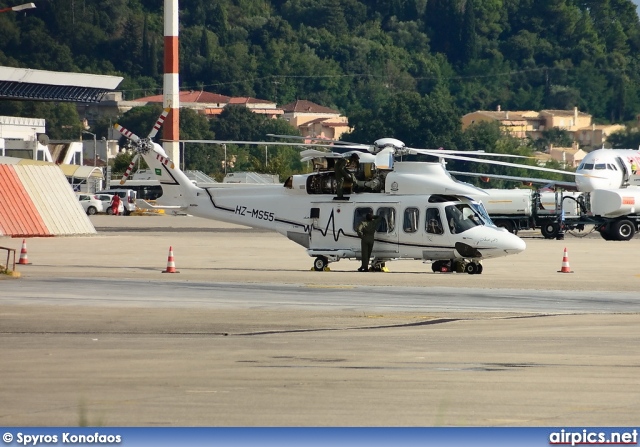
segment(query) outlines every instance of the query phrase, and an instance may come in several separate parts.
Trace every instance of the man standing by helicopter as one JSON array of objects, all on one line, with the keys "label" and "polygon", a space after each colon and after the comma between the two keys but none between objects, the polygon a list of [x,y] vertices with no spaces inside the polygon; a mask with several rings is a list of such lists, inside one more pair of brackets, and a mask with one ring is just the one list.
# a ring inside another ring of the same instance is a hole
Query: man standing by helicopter
[{"label": "man standing by helicopter", "polygon": [[375,239],[375,232],[379,222],[382,218],[382,216],[374,216],[373,213],[369,212],[364,220],[357,226],[356,231],[361,240],[361,266],[357,271],[364,272],[369,271],[369,263]]},{"label": "man standing by helicopter", "polygon": [[344,195],[344,184],[347,179],[352,181],[352,173],[347,169],[346,162],[345,158],[336,158],[334,166],[336,185],[336,192],[337,196],[334,200],[345,200]]}]

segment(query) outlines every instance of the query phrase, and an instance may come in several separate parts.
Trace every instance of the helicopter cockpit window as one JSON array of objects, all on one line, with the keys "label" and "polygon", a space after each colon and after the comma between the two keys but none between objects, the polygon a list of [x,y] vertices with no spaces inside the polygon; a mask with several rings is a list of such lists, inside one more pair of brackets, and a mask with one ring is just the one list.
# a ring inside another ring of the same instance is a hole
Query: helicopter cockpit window
[{"label": "helicopter cockpit window", "polygon": [[377,215],[382,216],[383,218],[378,225],[376,231],[384,233],[393,233],[395,229],[395,208],[387,207],[382,207],[377,210]]},{"label": "helicopter cockpit window", "polygon": [[470,205],[476,213],[478,218],[486,225],[491,225],[495,226],[484,206],[481,202],[474,202],[470,204]]},{"label": "helicopter cockpit window", "polygon": [[444,232],[440,216],[440,210],[437,208],[428,208],[426,212],[426,222],[425,220],[426,228],[426,232],[432,234],[443,234]]},{"label": "helicopter cockpit window", "polygon": [[364,207],[362,208],[356,208],[354,212],[353,230],[354,232],[358,231],[356,230],[358,226],[362,221],[366,219],[366,216],[369,212],[373,214],[373,209],[369,207]]},{"label": "helicopter cockpit window", "polygon": [[419,208],[410,207],[412,208],[406,208],[404,212],[403,227],[404,232],[409,233],[415,233],[418,228],[419,212]]},{"label": "helicopter cockpit window", "polygon": [[469,205],[465,204],[459,204],[457,205],[450,205],[445,207],[445,212],[450,230],[452,234],[458,234],[468,230],[474,227],[483,224],[481,220]]}]

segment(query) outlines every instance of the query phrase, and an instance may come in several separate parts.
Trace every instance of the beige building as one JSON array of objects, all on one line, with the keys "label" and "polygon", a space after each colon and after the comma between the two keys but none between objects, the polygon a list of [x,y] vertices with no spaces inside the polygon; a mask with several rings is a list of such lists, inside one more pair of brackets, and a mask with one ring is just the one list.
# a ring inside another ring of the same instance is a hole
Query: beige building
[{"label": "beige building", "polygon": [[551,159],[555,160],[563,164],[567,168],[576,168],[587,154],[588,153],[579,148],[578,142],[574,142],[571,148],[555,147],[551,146],[548,153]]},{"label": "beige building", "polygon": [[481,122],[498,122],[505,133],[515,137],[523,139],[527,137],[528,132],[536,130],[540,127],[539,120],[539,113],[534,111],[501,111],[499,106],[497,111],[478,111],[467,114],[462,117],[462,128],[464,130],[473,124]]},{"label": "beige building", "polygon": [[284,114],[284,118],[293,126],[299,129],[302,136],[327,139],[339,139],[343,133],[350,131],[347,117],[340,115],[340,112],[305,100],[298,100],[294,102],[283,106]]},{"label": "beige building", "polygon": [[592,125],[578,130],[576,133],[578,142],[584,147],[598,148],[603,147],[608,138],[611,134],[625,130],[625,126],[620,124],[606,125],[598,125],[592,124]]},{"label": "beige building", "polygon": [[579,111],[577,107],[572,110],[513,111],[501,111],[499,106],[497,111],[478,111],[467,114],[462,117],[462,126],[463,130],[475,123],[482,122],[498,122],[504,132],[517,138],[524,138],[539,139],[544,131],[554,128],[565,130],[571,134],[574,140],[586,147],[594,148],[602,146],[610,134],[625,128],[621,125],[595,125],[590,114]]}]

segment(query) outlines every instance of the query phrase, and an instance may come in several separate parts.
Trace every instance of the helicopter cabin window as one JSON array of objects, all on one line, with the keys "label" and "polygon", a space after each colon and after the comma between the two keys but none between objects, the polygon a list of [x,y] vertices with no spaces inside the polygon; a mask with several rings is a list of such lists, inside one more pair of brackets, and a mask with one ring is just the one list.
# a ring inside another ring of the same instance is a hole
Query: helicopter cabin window
[{"label": "helicopter cabin window", "polygon": [[403,227],[404,232],[409,233],[415,233],[418,228],[419,212],[418,208],[410,207],[412,208],[406,208],[404,212]]},{"label": "helicopter cabin window", "polygon": [[462,233],[474,227],[482,224],[482,222],[468,204],[459,204],[457,205],[449,205],[445,207],[445,212],[450,230],[452,234],[457,234]]},{"label": "helicopter cabin window", "polygon": [[369,213],[373,213],[373,209],[369,207],[364,207],[362,208],[356,208],[354,212],[353,230],[356,231],[358,226],[362,221],[366,219],[366,215]]},{"label": "helicopter cabin window", "polygon": [[293,176],[289,176],[285,182],[284,183],[284,187],[290,189],[292,189],[293,185]]},{"label": "helicopter cabin window", "polygon": [[377,232],[386,233],[393,233],[395,230],[395,208],[389,207],[382,207],[377,209],[377,216],[382,216],[383,218],[379,223],[376,230]]},{"label": "helicopter cabin window", "polygon": [[442,234],[444,233],[440,216],[440,210],[437,208],[428,208],[426,211],[426,222],[425,220],[426,228],[426,232],[430,234]]}]

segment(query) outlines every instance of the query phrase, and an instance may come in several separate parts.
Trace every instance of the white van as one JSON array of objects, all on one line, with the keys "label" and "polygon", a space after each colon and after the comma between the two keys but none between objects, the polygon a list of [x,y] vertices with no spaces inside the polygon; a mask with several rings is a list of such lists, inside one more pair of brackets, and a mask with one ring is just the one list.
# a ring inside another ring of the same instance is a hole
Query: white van
[{"label": "white van", "polygon": [[[98,194],[108,194],[113,195],[117,194],[119,196],[124,207],[124,215],[129,215],[133,212],[137,210],[136,200],[137,198],[137,192],[131,189],[125,189],[115,188],[95,193]],[[114,214],[110,207],[106,210],[108,214]]]}]

